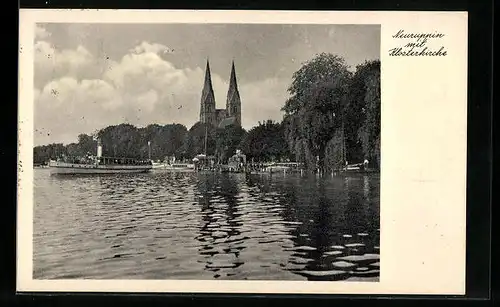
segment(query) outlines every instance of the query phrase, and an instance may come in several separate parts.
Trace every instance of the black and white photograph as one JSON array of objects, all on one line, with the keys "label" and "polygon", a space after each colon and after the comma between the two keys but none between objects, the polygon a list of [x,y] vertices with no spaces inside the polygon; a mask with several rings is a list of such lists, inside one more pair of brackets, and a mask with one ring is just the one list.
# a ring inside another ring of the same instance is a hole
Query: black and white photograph
[{"label": "black and white photograph", "polygon": [[36,23],[34,46],[33,133],[33,279],[223,280],[380,281],[380,196],[381,126],[380,25],[307,24],[55,23]]}]

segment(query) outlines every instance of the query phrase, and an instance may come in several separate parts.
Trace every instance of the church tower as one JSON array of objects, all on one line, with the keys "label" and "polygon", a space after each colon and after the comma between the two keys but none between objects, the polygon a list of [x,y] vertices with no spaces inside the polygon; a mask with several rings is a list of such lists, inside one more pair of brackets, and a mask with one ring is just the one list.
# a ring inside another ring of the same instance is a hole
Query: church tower
[{"label": "church tower", "polygon": [[207,58],[204,86],[202,92],[200,110],[200,122],[207,123],[211,125],[215,125],[215,114],[216,110],[215,99],[214,93],[211,80],[211,76],[209,62]]},{"label": "church tower", "polygon": [[241,126],[241,102],[239,93],[237,85],[236,75],[234,62],[233,60],[230,78],[230,82],[227,96],[226,107],[227,117],[234,117],[236,125]]}]

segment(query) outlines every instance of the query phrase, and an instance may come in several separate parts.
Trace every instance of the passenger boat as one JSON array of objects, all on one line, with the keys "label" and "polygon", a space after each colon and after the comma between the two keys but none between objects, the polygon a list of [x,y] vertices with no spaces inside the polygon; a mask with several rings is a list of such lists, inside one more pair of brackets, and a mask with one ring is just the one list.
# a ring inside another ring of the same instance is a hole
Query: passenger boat
[{"label": "passenger boat", "polygon": [[195,165],[191,163],[172,163],[171,165],[170,163],[167,169],[174,170],[193,170],[195,169]]},{"label": "passenger boat", "polygon": [[102,147],[99,141],[98,143],[97,152],[97,156],[90,156],[83,159],[73,159],[67,158],[63,160],[51,160],[49,163],[49,167],[51,171],[51,174],[105,174],[128,173],[142,173],[149,172],[153,167],[152,160],[143,160],[131,158],[115,157],[106,157],[102,156]]},{"label": "passenger boat", "polygon": [[152,168],[155,169],[162,169],[168,166],[168,163],[166,162],[152,162]]},{"label": "passenger boat", "polygon": [[154,170],[175,171],[193,171],[195,170],[195,166],[194,164],[184,163],[153,163],[153,168]]},{"label": "passenger boat", "polygon": [[300,171],[301,167],[301,164],[296,162],[275,162],[277,163],[272,163],[267,165],[264,169],[266,172],[273,173],[281,173],[285,172],[286,173],[291,172],[295,172]]},{"label": "passenger boat", "polygon": [[374,173],[378,171],[376,169],[372,169],[368,167],[368,163],[366,160],[364,163],[350,164],[346,165],[340,172],[345,173]]},{"label": "passenger boat", "polygon": [[106,157],[101,157],[101,159],[94,162],[85,162],[83,163],[79,162],[49,161],[49,167],[52,174],[102,174],[125,173],[142,173],[150,171],[152,168],[151,162],[147,161],[139,161],[135,159]]}]

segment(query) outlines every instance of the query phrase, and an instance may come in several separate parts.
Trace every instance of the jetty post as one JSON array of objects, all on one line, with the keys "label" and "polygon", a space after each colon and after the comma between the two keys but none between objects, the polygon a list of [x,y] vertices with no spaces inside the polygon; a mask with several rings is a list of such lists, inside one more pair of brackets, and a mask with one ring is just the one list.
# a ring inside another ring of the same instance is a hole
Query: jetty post
[{"label": "jetty post", "polygon": [[99,164],[100,164],[102,155],[102,145],[100,137],[98,140],[97,138],[97,148],[96,163]]},{"label": "jetty post", "polygon": [[151,160],[151,143],[152,142],[148,141],[148,158],[150,162]]}]

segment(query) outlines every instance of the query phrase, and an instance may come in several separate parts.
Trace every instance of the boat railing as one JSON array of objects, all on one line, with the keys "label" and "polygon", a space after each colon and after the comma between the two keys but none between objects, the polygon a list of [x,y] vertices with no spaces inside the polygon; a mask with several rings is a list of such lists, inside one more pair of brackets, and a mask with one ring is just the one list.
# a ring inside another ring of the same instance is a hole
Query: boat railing
[{"label": "boat railing", "polygon": [[95,158],[99,161],[99,164],[110,164],[129,165],[152,165],[152,161],[151,160],[141,159],[130,158],[116,157],[111,157],[103,156],[99,158]]},{"label": "boat railing", "polygon": [[288,167],[293,168],[297,168],[302,166],[302,164],[297,162],[278,162],[274,164],[276,165],[274,166]]},{"label": "boat railing", "polygon": [[152,161],[148,160],[121,157],[103,156],[99,157],[93,156],[88,156],[86,157],[67,157],[57,160],[58,162],[62,162],[74,164],[89,164],[110,165],[152,165]]},{"label": "boat railing", "polygon": [[174,163],[170,164],[172,167],[177,168],[189,168],[190,166],[190,164],[186,163]]}]

